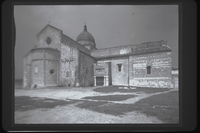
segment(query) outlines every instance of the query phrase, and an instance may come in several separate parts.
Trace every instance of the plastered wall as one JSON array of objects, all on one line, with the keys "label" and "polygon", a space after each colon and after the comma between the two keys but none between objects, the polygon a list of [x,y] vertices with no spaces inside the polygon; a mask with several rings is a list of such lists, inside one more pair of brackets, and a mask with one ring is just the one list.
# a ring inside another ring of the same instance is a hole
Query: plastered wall
[{"label": "plastered wall", "polygon": [[[112,76],[110,80],[113,82],[111,83],[112,85],[123,86],[127,86],[128,84],[128,57],[122,57],[120,58],[104,59],[98,60],[98,63],[105,62],[111,62],[111,74]],[[121,64],[121,71],[119,71],[118,64]]]}]

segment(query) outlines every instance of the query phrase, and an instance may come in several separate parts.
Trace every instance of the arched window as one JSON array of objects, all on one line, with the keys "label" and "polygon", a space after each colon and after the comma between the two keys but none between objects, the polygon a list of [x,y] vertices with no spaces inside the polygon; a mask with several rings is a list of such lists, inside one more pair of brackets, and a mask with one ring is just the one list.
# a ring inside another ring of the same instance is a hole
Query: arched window
[{"label": "arched window", "polygon": [[151,66],[147,66],[147,74],[151,74]]}]

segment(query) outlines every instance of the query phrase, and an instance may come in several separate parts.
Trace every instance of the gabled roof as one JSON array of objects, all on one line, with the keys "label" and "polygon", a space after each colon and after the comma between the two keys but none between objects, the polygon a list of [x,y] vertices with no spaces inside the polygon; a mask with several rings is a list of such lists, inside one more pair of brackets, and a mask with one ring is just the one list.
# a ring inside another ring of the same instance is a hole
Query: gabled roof
[{"label": "gabled roof", "polygon": [[35,36],[38,36],[42,31],[48,27],[51,27],[57,30],[62,32],[63,31],[49,24],[48,24]]}]

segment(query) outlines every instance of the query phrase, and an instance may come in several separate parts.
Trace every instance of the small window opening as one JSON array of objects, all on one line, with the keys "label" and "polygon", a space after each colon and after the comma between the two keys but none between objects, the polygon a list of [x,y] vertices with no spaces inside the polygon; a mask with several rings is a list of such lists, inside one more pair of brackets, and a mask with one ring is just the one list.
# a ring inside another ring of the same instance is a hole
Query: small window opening
[{"label": "small window opening", "polygon": [[151,74],[151,66],[147,66],[147,74]]},{"label": "small window opening", "polygon": [[49,37],[47,37],[46,42],[49,46],[51,42],[51,38]]},{"label": "small window opening", "polygon": [[88,73],[88,69],[86,67],[86,75]]},{"label": "small window opening", "polygon": [[51,75],[54,75],[55,74],[55,70],[53,69],[51,69],[50,72]]},{"label": "small window opening", "polygon": [[39,67],[35,66],[35,73],[38,73],[38,68]]},{"label": "small window opening", "polygon": [[117,64],[118,68],[118,71],[121,72],[121,70],[122,64]]},{"label": "small window opening", "polygon": [[69,71],[66,72],[66,77],[69,77]]},{"label": "small window opening", "polygon": [[35,84],[33,88],[35,88],[33,89],[37,88],[37,84]]}]

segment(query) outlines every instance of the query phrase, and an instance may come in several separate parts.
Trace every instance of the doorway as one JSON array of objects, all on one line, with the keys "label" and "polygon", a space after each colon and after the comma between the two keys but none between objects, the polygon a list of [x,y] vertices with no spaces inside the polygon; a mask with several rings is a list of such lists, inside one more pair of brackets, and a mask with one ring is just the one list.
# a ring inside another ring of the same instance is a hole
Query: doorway
[{"label": "doorway", "polygon": [[103,86],[104,84],[104,77],[96,77],[96,86]]}]

